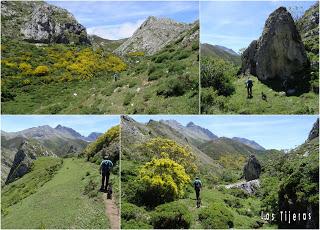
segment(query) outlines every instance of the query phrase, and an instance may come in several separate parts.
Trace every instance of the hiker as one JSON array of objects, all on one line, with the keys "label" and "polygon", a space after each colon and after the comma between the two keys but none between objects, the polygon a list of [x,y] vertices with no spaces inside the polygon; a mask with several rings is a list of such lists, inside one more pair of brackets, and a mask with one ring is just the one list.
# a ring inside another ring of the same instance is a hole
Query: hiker
[{"label": "hiker", "polygon": [[100,191],[107,191],[108,183],[109,185],[109,180],[110,172],[113,166],[113,164],[111,160],[109,160],[107,156],[104,156],[102,162],[101,162],[99,171],[102,176],[102,181]]},{"label": "hiker", "polygon": [[200,191],[202,187],[202,183],[200,179],[198,178],[200,177],[196,177],[195,181],[193,183],[196,194],[196,199],[199,200],[200,196]]},{"label": "hiker", "polygon": [[250,78],[249,76],[246,82],[247,94],[247,98],[252,98],[252,96],[253,98],[252,93],[253,82]]},{"label": "hiker", "polygon": [[119,74],[117,73],[116,72],[113,76],[114,78],[115,83],[119,78]]}]

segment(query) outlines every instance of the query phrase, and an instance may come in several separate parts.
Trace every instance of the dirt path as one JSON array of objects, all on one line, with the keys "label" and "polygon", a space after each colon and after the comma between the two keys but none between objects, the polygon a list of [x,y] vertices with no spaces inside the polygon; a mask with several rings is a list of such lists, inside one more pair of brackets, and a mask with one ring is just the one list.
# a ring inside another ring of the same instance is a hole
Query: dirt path
[{"label": "dirt path", "polygon": [[118,229],[120,228],[120,224],[119,220],[120,216],[119,214],[119,210],[115,203],[114,199],[113,197],[111,201],[111,199],[107,199],[107,195],[105,192],[103,195],[103,198],[105,206],[105,213],[107,217],[109,220],[110,224],[110,228],[113,229]]}]

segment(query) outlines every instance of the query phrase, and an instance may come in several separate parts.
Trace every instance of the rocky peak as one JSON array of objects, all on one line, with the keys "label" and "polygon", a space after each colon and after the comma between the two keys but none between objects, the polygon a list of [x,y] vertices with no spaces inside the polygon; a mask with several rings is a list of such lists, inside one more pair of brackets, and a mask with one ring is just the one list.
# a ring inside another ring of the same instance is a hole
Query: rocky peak
[{"label": "rocky peak", "polygon": [[[2,2],[1,7],[1,11],[6,17],[2,18],[2,31],[4,31],[3,36],[9,38],[18,38],[35,43],[61,43],[68,44],[72,43],[79,44],[90,44],[90,41],[87,36],[86,29],[79,23],[77,21],[71,13],[66,10],[44,2],[22,1],[24,2]],[[11,15],[14,15],[14,20],[12,19]]]},{"label": "rocky peak", "polygon": [[319,137],[319,117],[315,123],[314,123],[312,128],[310,132],[308,137],[308,141],[310,141],[315,138],[318,137]]},{"label": "rocky peak", "polygon": [[192,26],[184,23],[176,22],[173,20],[166,18],[157,18],[153,16],[149,16],[134,33],[131,38],[126,41],[119,47],[114,52],[118,54],[123,55],[129,52],[140,51],[144,52],[148,55],[152,55],[160,50],[168,44],[178,38],[181,33]]},{"label": "rocky peak", "polygon": [[270,15],[266,21],[262,35],[257,41],[253,41],[245,51],[242,56],[242,67],[241,69],[243,73],[249,73],[258,77],[259,80],[269,85],[277,90],[284,90],[289,92],[290,89],[299,90],[305,87],[309,79],[307,72],[309,65],[309,63],[306,52],[298,31],[290,13],[286,9],[285,7],[280,7],[272,13]]}]

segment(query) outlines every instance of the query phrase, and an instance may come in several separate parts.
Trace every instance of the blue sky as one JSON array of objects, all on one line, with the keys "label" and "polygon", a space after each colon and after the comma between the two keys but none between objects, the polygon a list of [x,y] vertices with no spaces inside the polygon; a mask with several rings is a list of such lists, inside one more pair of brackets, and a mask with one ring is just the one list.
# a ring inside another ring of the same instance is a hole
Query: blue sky
[{"label": "blue sky", "polygon": [[180,115],[157,115],[153,116],[133,115],[131,117],[137,121],[145,123],[151,119],[159,121],[161,119],[166,120],[173,119],[184,125],[191,121],[200,126],[208,129],[212,132],[220,137],[222,136],[231,138],[234,137],[243,137],[255,141],[267,149],[290,149],[305,142],[312,127],[318,116],[297,116],[293,115],[289,116],[267,115],[268,116],[240,115],[217,115],[213,116],[187,115],[182,116]]},{"label": "blue sky", "polygon": [[200,2],[200,39],[201,43],[207,43],[215,45],[221,45],[232,49],[237,52],[242,48],[247,48],[251,41],[259,38],[262,32],[266,20],[271,13],[280,6],[290,7],[298,7],[297,12],[303,12],[317,1],[281,1],[273,0],[271,1],[204,1]]},{"label": "blue sky", "polygon": [[80,23],[86,27],[89,34],[95,34],[104,38],[113,40],[130,37],[133,33],[142,23],[148,16],[167,17],[180,22],[191,23],[199,18],[199,3],[192,1],[161,1],[157,2],[147,1],[48,1],[48,3],[64,8],[71,12]]},{"label": "blue sky", "polygon": [[113,126],[120,124],[120,117],[116,115],[67,115],[11,115],[1,115],[1,130],[5,131],[10,132],[20,131],[28,128],[45,125],[49,125],[53,128],[60,124],[60,125],[72,128],[81,134],[86,136],[92,132],[99,132],[103,133]]}]

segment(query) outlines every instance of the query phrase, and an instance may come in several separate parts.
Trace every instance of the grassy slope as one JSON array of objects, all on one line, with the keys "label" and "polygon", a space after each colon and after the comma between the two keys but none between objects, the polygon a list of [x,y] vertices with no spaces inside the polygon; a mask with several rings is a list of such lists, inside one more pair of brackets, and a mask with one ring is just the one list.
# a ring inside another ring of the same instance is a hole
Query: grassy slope
[{"label": "grassy slope", "polygon": [[[11,206],[6,209],[6,215],[2,216],[2,228],[108,228],[109,224],[105,216],[104,207],[101,195],[96,192],[100,184],[100,178],[97,171],[98,166],[91,163],[86,162],[82,159],[69,158],[64,160],[62,167],[54,176],[51,180],[46,183],[41,187],[36,189],[35,193],[23,199],[19,202]],[[13,183],[3,190],[2,195],[2,199],[10,194],[4,193],[9,189],[18,184],[23,184],[28,185],[33,178],[32,175],[37,172],[33,171],[21,179]],[[90,179],[94,187],[87,189],[84,188],[88,186]],[[115,176],[110,179],[117,185],[117,180]],[[84,195],[84,191],[88,191],[89,195]]]},{"label": "grassy slope", "polygon": [[[101,74],[88,80],[78,80],[67,82],[52,82],[48,84],[39,81],[39,77],[30,78],[34,82],[26,86],[18,86],[15,84],[9,91],[17,96],[13,100],[7,101],[2,101],[2,113],[11,114],[54,114],[58,113],[63,114],[84,114],[125,113],[179,113],[181,114],[198,113],[198,86],[196,85],[190,90],[190,86],[183,95],[166,97],[165,96],[157,95],[157,91],[161,88],[167,89],[166,81],[173,80],[180,81],[176,79],[184,74],[188,74],[190,81],[198,83],[198,65],[197,58],[198,52],[189,47],[182,49],[176,44],[172,44],[170,54],[174,58],[165,60],[161,63],[155,64],[151,57],[125,58],[129,65],[128,69],[120,74],[120,80],[115,82],[111,73]],[[156,79],[148,81],[148,68],[154,64],[161,70],[161,75]],[[17,53],[17,57],[26,51],[24,46],[13,46],[10,55]],[[32,46],[32,53],[43,52],[41,47],[37,48],[28,43],[28,46]],[[170,72],[169,69],[172,65],[180,67],[179,71]],[[46,64],[47,60],[38,59],[34,60],[40,64]],[[181,59],[175,57],[186,52],[188,56]],[[70,47],[60,48],[62,53],[67,51]],[[162,56],[161,52],[153,57]],[[54,78],[58,76],[56,76],[49,76]]]},{"label": "grassy slope", "polygon": [[[318,99],[318,95],[312,92],[306,93],[298,97],[294,96],[286,97],[262,84],[256,77],[252,76],[250,77],[254,80],[253,93],[253,99],[247,99],[247,92],[245,86],[245,78],[236,79],[234,82],[235,88],[235,93],[229,97],[220,97],[224,102],[224,106],[219,108],[218,106],[211,108],[212,113],[217,114],[225,113],[246,114],[315,114],[319,111]],[[261,91],[267,95],[267,102],[261,99]]]}]

